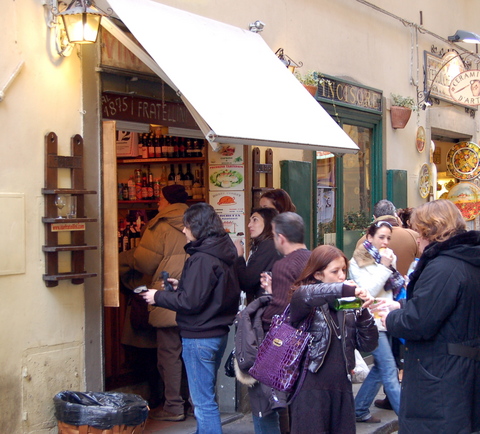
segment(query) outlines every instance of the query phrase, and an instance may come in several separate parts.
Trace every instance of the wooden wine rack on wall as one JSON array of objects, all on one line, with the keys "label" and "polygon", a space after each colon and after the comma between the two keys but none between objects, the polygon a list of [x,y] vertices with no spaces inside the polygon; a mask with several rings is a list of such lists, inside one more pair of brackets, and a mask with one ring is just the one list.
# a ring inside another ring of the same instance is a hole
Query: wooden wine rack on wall
[{"label": "wooden wine rack on wall", "polygon": [[[85,217],[84,206],[84,194],[96,194],[97,191],[84,190],[83,152],[83,139],[80,135],[76,135],[71,138],[71,156],[57,156],[58,144],[57,134],[50,132],[45,137],[45,188],[42,189],[42,193],[45,197],[45,216],[41,218],[45,226],[45,244],[42,248],[45,254],[46,271],[43,278],[47,287],[57,286],[60,280],[71,280],[73,284],[82,284],[85,278],[96,277],[97,273],[87,273],[84,268],[84,254],[86,250],[96,250],[97,246],[85,245],[85,230],[71,230],[71,244],[58,244],[58,233],[52,230],[52,224],[63,223],[69,224],[76,223],[96,222],[97,219]],[[55,197],[60,194],[73,196],[77,197],[77,211],[76,218],[61,218],[57,216],[57,208],[55,204]],[[71,251],[71,271],[62,273],[58,269],[58,253]],[[58,169],[70,169],[71,175],[71,188],[58,188]]]}]

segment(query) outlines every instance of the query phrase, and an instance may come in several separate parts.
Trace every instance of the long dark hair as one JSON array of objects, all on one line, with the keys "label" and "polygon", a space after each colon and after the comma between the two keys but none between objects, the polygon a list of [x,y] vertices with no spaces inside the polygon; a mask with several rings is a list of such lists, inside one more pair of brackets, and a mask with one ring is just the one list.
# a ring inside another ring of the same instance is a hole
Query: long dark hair
[{"label": "long dark hair", "polygon": [[216,237],[224,235],[226,232],[220,218],[211,205],[202,202],[190,206],[186,211],[183,217],[183,223],[192,233],[193,237],[197,240],[209,237]]},{"label": "long dark hair", "polygon": [[278,210],[271,208],[255,208],[257,209],[252,209],[251,214],[252,215],[255,213],[259,214],[262,218],[264,223],[264,228],[261,234],[257,237],[251,239],[251,244],[252,248],[256,247],[262,242],[269,239],[273,239],[272,221],[278,214]]},{"label": "long dark hair", "polygon": [[293,286],[293,291],[300,286],[317,282],[314,276],[315,273],[324,271],[329,264],[334,260],[338,258],[343,258],[346,266],[346,274],[348,274],[348,259],[342,251],[336,247],[329,245],[322,245],[315,248],[312,252],[303,270]]}]

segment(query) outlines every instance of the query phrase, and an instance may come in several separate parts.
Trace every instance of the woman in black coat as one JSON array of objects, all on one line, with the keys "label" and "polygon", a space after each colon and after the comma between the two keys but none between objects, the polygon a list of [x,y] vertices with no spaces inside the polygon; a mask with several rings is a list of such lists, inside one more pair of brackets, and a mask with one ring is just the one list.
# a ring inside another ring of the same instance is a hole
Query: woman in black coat
[{"label": "woman in black coat", "polygon": [[237,249],[238,257],[235,264],[241,289],[246,293],[248,303],[262,295],[264,291],[260,284],[260,274],[264,271],[271,271],[274,263],[282,257],[277,251],[274,244],[272,229],[272,220],[278,213],[275,209],[269,208],[259,208],[252,210],[248,228],[250,232],[251,244],[250,253],[247,261],[245,261],[244,254],[244,247],[240,240],[235,240],[235,245]]},{"label": "woman in black coat", "polygon": [[391,301],[389,309],[403,307],[387,314],[385,322],[388,332],[397,337],[406,339],[404,373],[403,377],[399,420],[401,433],[472,433],[480,430],[480,232],[474,231],[467,232],[464,220],[454,204],[446,200],[436,200],[414,209],[411,219],[412,226],[420,234],[419,245],[422,255],[407,287],[407,299],[403,306]]},{"label": "woman in black coat", "polygon": [[374,300],[368,291],[360,288],[352,281],[345,281],[348,267],[348,260],[338,248],[328,245],[322,245],[313,250],[311,255],[295,286],[290,306],[291,310],[291,320],[294,324],[306,319],[314,309],[314,314],[309,330],[313,337],[309,350],[309,361],[304,382],[291,405],[291,434],[335,433],[340,434],[354,434],[356,430],[355,421],[355,410],[351,379],[351,374],[355,366],[354,349],[366,352],[374,351],[378,342],[378,331],[371,313],[365,308],[354,310],[350,309],[337,311],[332,307],[336,298],[358,296],[365,300],[364,306],[367,307]]}]

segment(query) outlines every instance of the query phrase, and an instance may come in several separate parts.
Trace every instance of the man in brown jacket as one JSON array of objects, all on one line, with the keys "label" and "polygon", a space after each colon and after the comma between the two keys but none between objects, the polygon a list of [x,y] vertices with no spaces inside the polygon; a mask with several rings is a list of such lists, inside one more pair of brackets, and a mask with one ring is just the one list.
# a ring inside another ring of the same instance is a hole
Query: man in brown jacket
[{"label": "man in brown jacket", "polygon": [[[142,273],[153,276],[150,288],[162,290],[162,271],[167,271],[172,278],[180,279],[183,268],[187,255],[184,249],[186,239],[183,233],[183,215],[188,208],[185,202],[188,196],[183,186],[179,185],[165,186],[161,191],[158,206],[159,213],[148,223],[140,242],[134,253],[134,268]],[[157,366],[165,387],[164,393],[165,401],[163,408],[158,408],[150,412],[150,417],[155,420],[172,421],[181,421],[185,419],[184,402],[181,392],[183,362],[181,358],[182,346],[178,328],[175,319],[176,313],[170,310],[159,307],[153,307],[149,315],[149,323],[156,328],[157,338]]]}]

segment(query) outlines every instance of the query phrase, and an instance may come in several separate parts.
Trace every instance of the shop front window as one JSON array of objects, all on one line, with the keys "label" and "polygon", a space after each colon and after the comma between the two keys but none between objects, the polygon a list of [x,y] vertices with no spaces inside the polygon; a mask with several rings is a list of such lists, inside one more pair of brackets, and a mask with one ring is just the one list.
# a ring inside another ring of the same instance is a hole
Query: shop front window
[{"label": "shop front window", "polygon": [[335,166],[335,157],[333,153],[318,151],[317,154],[317,227],[317,245],[325,244],[336,245],[336,217],[335,194],[336,187]]},{"label": "shop front window", "polygon": [[[336,245],[344,251],[348,258],[352,256],[356,243],[372,220],[371,204],[372,200],[372,167],[371,163],[373,128],[347,124],[342,125],[344,130],[360,148],[358,154],[347,154],[339,158],[328,152],[317,152],[317,245],[325,244]],[[339,211],[343,216],[337,216]]]}]

